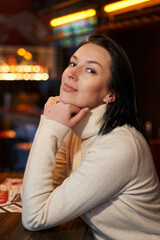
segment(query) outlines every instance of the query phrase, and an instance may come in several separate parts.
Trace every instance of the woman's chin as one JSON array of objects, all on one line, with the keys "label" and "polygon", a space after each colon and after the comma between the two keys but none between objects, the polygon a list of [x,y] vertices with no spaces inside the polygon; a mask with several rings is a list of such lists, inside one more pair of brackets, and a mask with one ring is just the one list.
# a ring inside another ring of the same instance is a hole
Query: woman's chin
[{"label": "woman's chin", "polygon": [[60,95],[60,101],[62,101],[64,103],[68,104],[72,102],[69,98],[65,97]]},{"label": "woman's chin", "polygon": [[73,101],[70,99],[63,97],[60,96],[60,101],[66,104],[70,104],[76,106],[80,108],[81,108],[85,107],[75,101]]},{"label": "woman's chin", "polygon": [[71,99],[60,95],[60,101],[66,104],[70,104],[75,105],[75,101],[72,101]]}]

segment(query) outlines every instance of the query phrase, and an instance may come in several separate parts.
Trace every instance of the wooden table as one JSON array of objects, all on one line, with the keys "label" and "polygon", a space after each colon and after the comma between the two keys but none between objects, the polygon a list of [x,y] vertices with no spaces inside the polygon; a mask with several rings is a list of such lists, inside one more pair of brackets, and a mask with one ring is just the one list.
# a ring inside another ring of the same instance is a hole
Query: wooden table
[{"label": "wooden table", "polygon": [[[21,222],[21,214],[19,213],[0,213],[0,240],[53,240],[92,240],[94,239],[89,229],[85,223],[79,218],[75,219],[74,220],[62,225],[47,230],[39,231],[34,232],[26,230],[23,226]],[[0,182],[2,182],[6,177],[21,178],[23,177],[23,174],[13,173],[0,173]]]}]

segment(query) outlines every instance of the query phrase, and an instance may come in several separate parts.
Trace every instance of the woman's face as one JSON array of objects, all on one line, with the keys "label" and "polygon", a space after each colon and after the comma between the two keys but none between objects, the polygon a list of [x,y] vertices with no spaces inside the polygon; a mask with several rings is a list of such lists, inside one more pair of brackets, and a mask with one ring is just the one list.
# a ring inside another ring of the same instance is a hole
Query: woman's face
[{"label": "woman's face", "polygon": [[60,100],[66,103],[69,103],[77,106],[81,108],[86,107],[92,108],[99,105],[103,103],[103,101],[110,92],[108,88],[111,77],[111,59],[110,55],[107,50],[106,50],[100,46],[90,43],[88,43],[79,48],[73,55],[70,60],[69,66],[64,70],[62,77],[62,81],[60,89]]}]

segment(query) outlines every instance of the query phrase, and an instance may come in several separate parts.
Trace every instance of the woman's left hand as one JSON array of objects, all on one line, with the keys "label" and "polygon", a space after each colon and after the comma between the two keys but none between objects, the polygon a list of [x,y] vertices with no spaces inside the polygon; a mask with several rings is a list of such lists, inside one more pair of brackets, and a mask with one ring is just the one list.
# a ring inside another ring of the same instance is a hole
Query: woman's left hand
[{"label": "woman's left hand", "polygon": [[70,128],[77,124],[80,120],[81,121],[86,114],[89,110],[88,106],[82,109],[78,107],[71,104],[67,104],[63,102],[59,101],[59,97],[50,97],[45,105],[44,111],[43,115],[47,117],[47,118],[58,122]]}]

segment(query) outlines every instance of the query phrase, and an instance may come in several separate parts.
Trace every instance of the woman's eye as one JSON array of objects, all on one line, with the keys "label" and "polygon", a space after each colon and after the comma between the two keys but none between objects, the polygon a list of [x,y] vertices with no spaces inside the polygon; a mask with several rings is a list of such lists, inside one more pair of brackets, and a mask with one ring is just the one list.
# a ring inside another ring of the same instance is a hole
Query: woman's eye
[{"label": "woman's eye", "polygon": [[90,73],[96,73],[96,71],[92,69],[91,70],[90,68],[86,70]]},{"label": "woman's eye", "polygon": [[73,67],[77,65],[73,62],[69,62],[69,66]]}]

